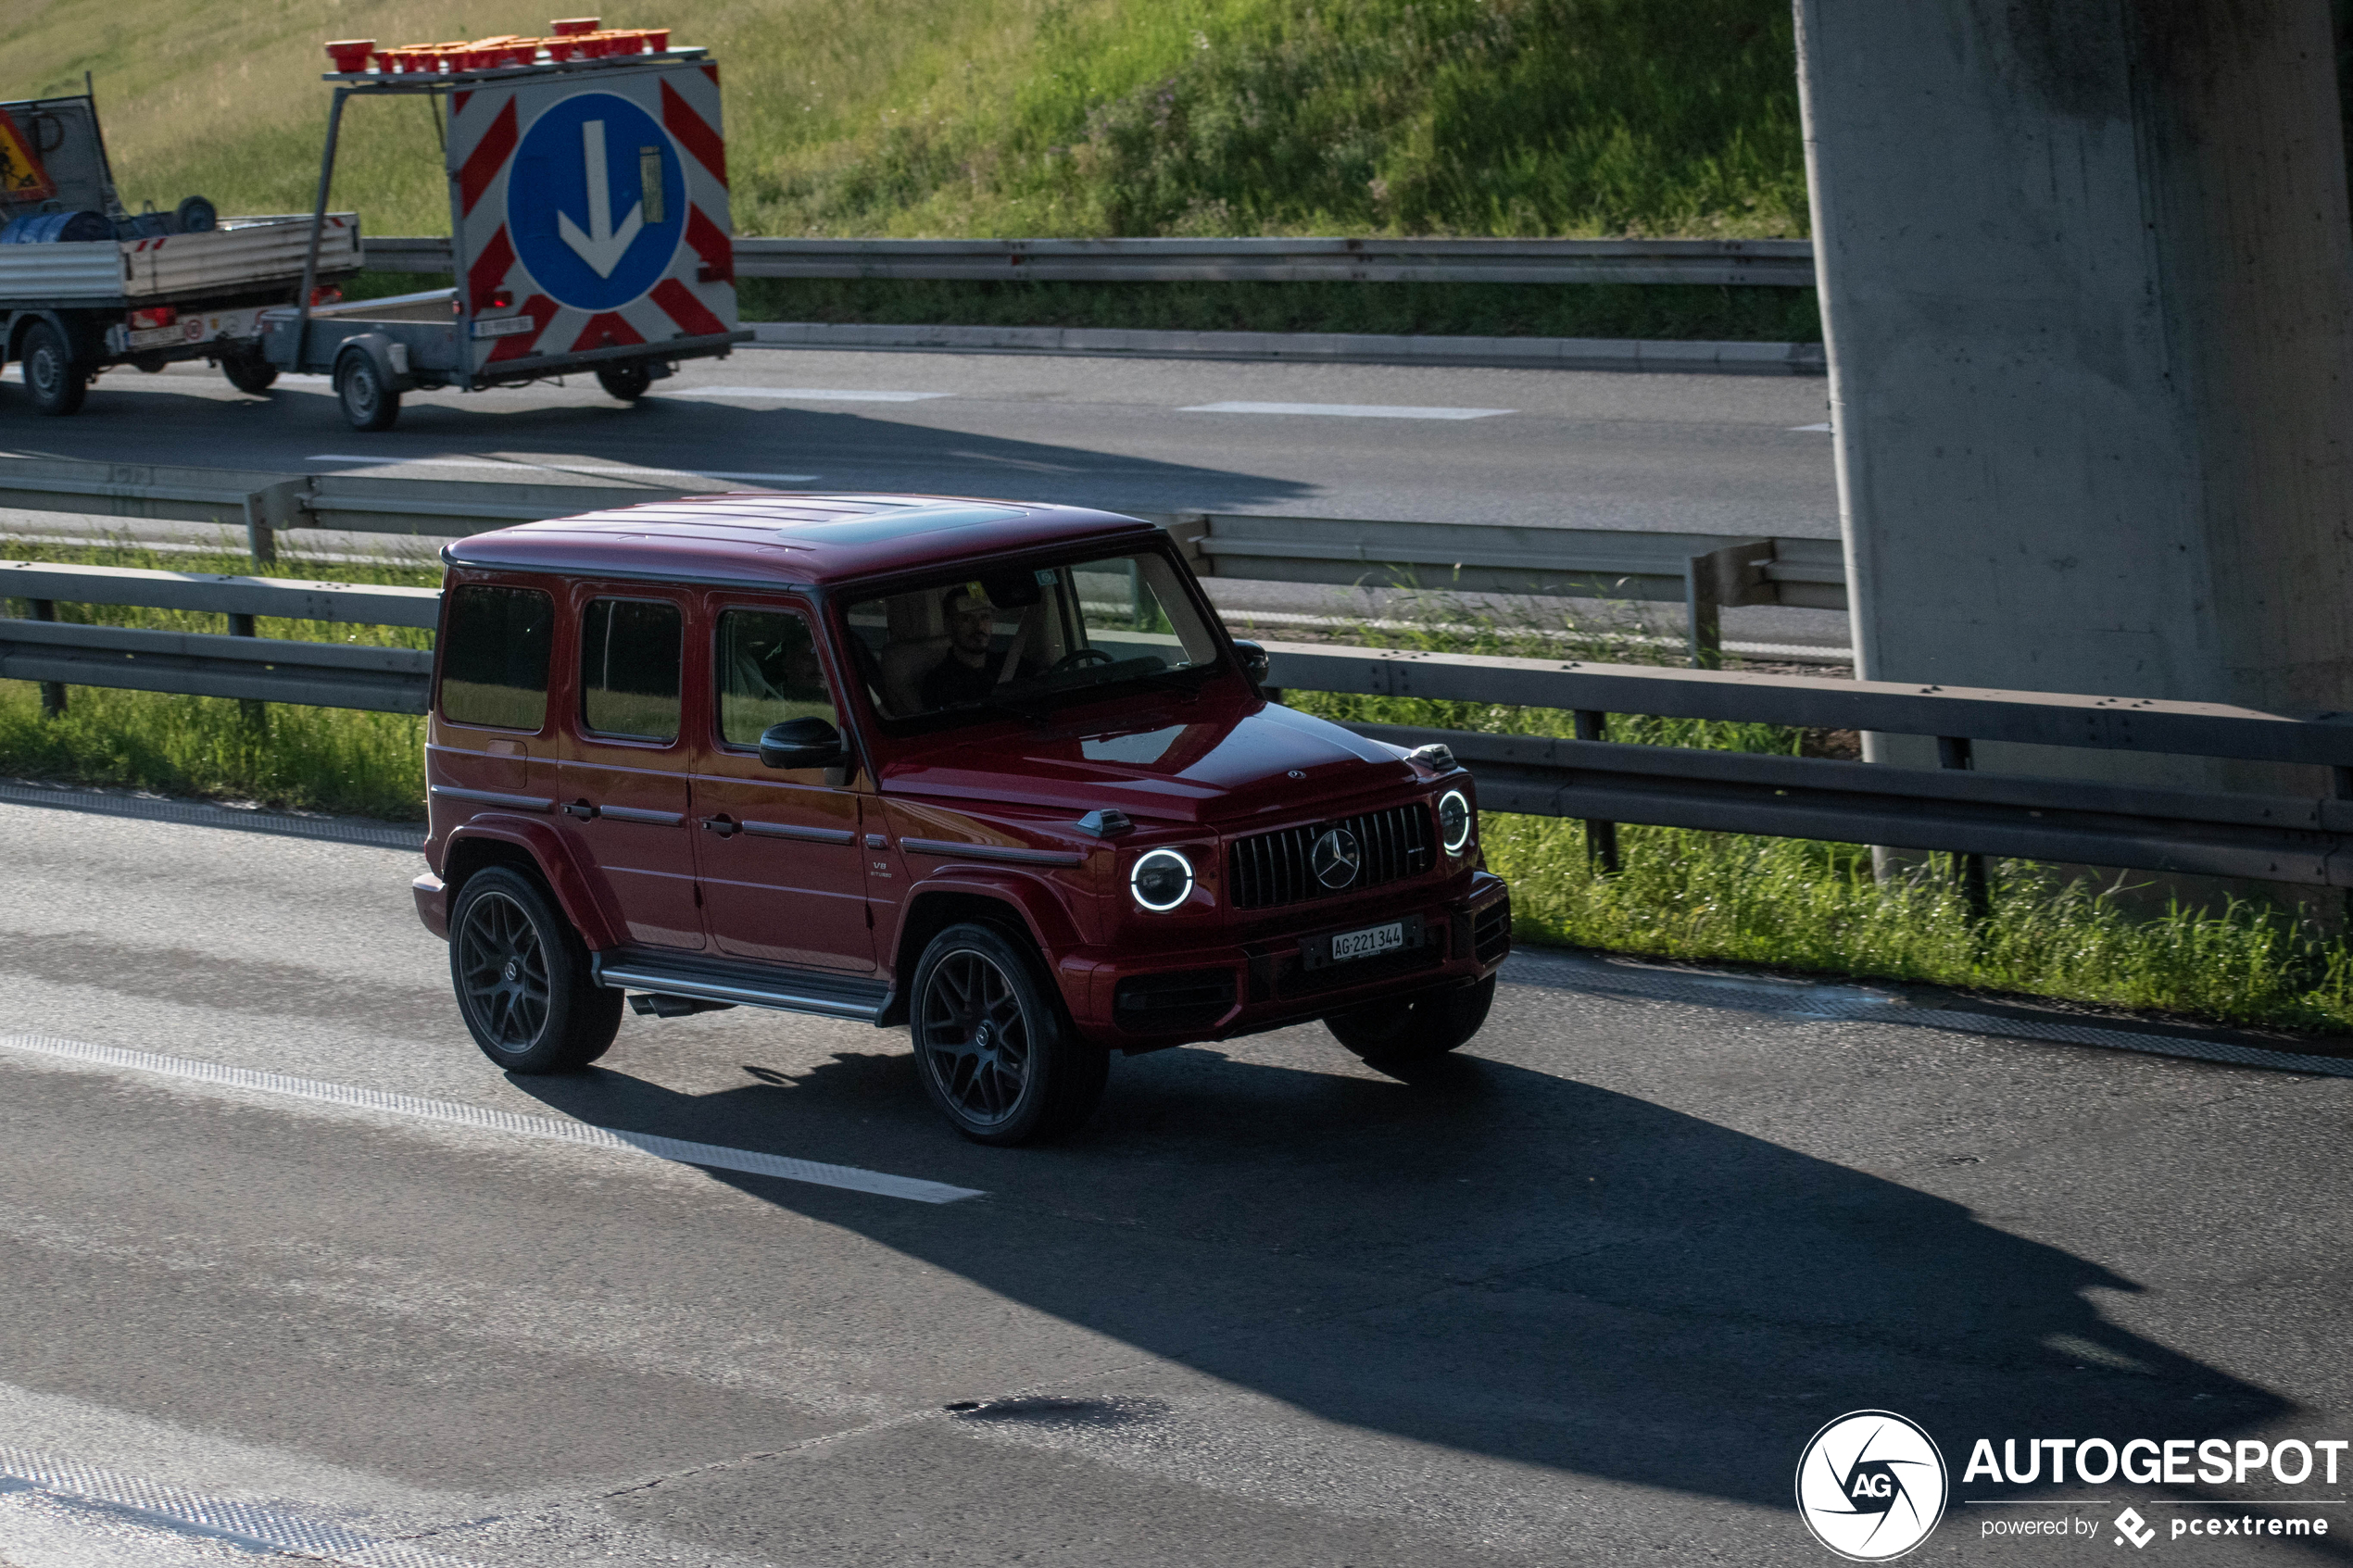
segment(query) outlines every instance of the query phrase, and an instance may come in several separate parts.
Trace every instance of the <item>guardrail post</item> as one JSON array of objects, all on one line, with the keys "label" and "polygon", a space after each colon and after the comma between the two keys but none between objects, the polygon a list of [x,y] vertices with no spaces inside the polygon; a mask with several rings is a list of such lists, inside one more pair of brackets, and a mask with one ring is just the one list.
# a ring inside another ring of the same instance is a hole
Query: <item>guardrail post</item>
[{"label": "guardrail post", "polygon": [[[1983,921],[1991,916],[1990,886],[1983,855],[1956,853],[1951,857],[1954,875],[1972,920]],[[1973,745],[1969,737],[1938,736],[1937,741],[1940,769],[1973,770]]]},{"label": "guardrail post", "polygon": [[1772,541],[1760,537],[1690,557],[1684,572],[1691,667],[1700,669],[1719,669],[1721,662],[1720,608],[1779,602],[1778,591],[1763,570],[1774,558]]},{"label": "guardrail post", "polygon": [[[249,733],[257,738],[266,737],[269,725],[268,705],[259,699],[241,698],[239,704],[242,719]],[[257,637],[256,616],[246,613],[229,612],[227,616],[231,636]]]},{"label": "guardrail post", "polygon": [[284,480],[246,495],[244,501],[251,558],[257,566],[269,566],[276,561],[275,537],[277,529],[300,525],[308,483],[308,479]]},{"label": "guardrail post", "polygon": [[[1617,822],[1589,819],[1584,824],[1587,839],[1589,865],[1601,875],[1616,875],[1621,869]],[[1578,740],[1604,741],[1607,739],[1607,714],[1595,710],[1574,710],[1574,734]]]},{"label": "guardrail post", "polygon": [[[42,710],[44,718],[55,719],[64,716],[67,705],[65,684],[55,682],[41,682],[40,686]],[[57,619],[54,600],[36,598],[28,600],[30,620],[53,622]]]}]

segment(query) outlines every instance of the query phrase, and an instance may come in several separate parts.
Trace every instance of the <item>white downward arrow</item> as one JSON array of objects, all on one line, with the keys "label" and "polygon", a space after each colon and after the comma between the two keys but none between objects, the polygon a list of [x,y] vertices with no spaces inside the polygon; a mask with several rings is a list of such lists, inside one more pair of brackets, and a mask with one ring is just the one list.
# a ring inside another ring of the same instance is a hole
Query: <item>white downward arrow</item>
[{"label": "white downward arrow", "polygon": [[605,126],[603,120],[590,120],[582,125],[590,224],[585,233],[568,213],[558,210],[560,235],[600,278],[610,275],[643,227],[642,204],[633,207],[616,232],[611,224],[610,181],[605,144]]}]

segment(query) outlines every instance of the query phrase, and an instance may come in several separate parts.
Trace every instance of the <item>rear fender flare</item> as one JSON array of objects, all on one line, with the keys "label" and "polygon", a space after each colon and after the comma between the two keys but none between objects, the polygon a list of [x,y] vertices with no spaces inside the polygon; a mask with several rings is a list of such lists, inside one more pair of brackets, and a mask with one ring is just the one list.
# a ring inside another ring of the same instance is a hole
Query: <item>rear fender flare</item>
[{"label": "rear fender flare", "polygon": [[622,946],[589,878],[562,837],[548,824],[524,818],[495,815],[476,817],[451,831],[441,855],[441,874],[448,885],[448,901],[453,910],[464,878],[482,866],[513,859],[502,847],[521,848],[551,891],[562,911],[592,952]]}]

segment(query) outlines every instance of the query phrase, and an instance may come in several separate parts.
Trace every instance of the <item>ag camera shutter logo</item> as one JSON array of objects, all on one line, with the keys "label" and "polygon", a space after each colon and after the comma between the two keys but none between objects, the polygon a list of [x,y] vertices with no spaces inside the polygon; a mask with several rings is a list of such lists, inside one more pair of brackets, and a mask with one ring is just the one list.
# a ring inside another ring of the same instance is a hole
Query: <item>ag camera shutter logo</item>
[{"label": "ag camera shutter logo", "polygon": [[1841,1416],[1821,1428],[1805,1447],[1797,1469],[1795,1490],[1799,1513],[1813,1535],[1830,1550],[1850,1561],[1874,1562],[1899,1558],[1925,1540],[1940,1521],[1948,1499],[1949,1482],[1944,1461],[1934,1442],[1914,1422],[1890,1411],[1866,1410]]}]

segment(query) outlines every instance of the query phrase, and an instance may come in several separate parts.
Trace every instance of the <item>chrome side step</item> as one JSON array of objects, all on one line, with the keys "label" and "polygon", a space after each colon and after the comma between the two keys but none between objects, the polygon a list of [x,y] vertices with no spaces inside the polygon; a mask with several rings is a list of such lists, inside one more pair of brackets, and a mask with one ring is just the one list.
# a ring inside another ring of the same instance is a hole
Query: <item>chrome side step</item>
[{"label": "chrome side step", "polygon": [[873,1022],[881,1016],[890,998],[890,988],[880,981],[815,972],[773,969],[702,959],[690,955],[658,955],[640,948],[590,955],[592,979],[602,986],[692,999]]}]

